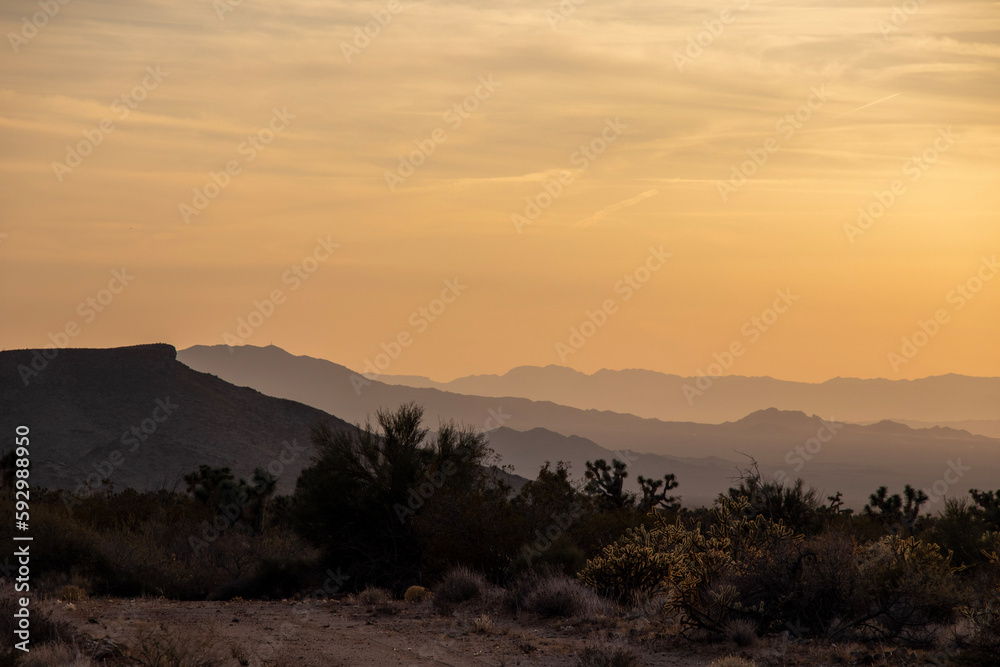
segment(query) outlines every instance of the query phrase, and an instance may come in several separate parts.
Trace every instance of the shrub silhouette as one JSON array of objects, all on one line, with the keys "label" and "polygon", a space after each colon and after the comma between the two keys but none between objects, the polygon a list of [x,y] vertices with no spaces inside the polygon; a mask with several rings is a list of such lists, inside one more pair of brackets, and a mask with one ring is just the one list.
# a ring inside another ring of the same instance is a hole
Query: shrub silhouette
[{"label": "shrub silhouette", "polygon": [[433,596],[432,601],[435,607],[440,610],[445,610],[456,604],[479,598],[483,595],[488,585],[483,576],[465,567],[458,567],[450,570],[433,590]]},{"label": "shrub silhouette", "polygon": [[312,466],[304,470],[298,480],[291,510],[298,530],[308,541],[325,550],[328,561],[348,573],[354,587],[375,583],[398,589],[418,579],[423,545],[411,519],[447,489],[475,486],[482,478],[482,465],[490,455],[485,436],[449,423],[441,427],[436,441],[426,442],[427,429],[422,427],[423,408],[409,402],[394,412],[378,410],[376,428],[369,423],[355,430],[333,430],[324,424],[315,428],[311,437],[318,450]]},{"label": "shrub silhouette", "polygon": [[626,509],[637,508],[640,512],[645,513],[659,507],[676,509],[680,505],[676,497],[667,495],[668,491],[676,488],[678,484],[673,474],[666,474],[662,480],[647,478],[640,475],[637,479],[640,489],[640,495],[624,491],[624,482],[628,475],[627,464],[617,459],[613,459],[610,465],[604,458],[586,462],[585,480],[586,479],[585,491],[604,505],[612,509]]},{"label": "shrub silhouette", "polygon": [[893,533],[904,533],[908,535],[913,535],[915,525],[921,508],[929,499],[923,491],[915,489],[908,484],[904,488],[903,498],[898,494],[888,495],[887,487],[883,486],[878,488],[876,492],[870,495],[869,503],[864,507],[864,513],[879,520],[885,529]]}]

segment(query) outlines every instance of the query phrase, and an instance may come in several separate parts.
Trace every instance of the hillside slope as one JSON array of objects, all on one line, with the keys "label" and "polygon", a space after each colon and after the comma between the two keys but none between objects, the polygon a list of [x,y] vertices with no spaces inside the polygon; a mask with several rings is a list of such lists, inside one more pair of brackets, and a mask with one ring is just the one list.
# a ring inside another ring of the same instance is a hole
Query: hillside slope
[{"label": "hillside slope", "polygon": [[248,477],[259,464],[278,474],[278,493],[290,492],[301,469],[307,465],[313,450],[308,438],[312,426],[324,420],[335,427],[348,428],[347,423],[322,411],[297,402],[267,396],[254,389],[234,386],[212,375],[193,370],[176,360],[176,350],[170,345],[158,344],[112,349],[64,349],[25,385],[17,367],[32,364],[33,350],[0,351],[0,423],[11,444],[15,427],[21,423],[31,428],[32,484],[56,488],[76,489],[82,483],[108,477],[115,488],[183,488],[182,476],[203,464],[230,467],[237,476]]}]

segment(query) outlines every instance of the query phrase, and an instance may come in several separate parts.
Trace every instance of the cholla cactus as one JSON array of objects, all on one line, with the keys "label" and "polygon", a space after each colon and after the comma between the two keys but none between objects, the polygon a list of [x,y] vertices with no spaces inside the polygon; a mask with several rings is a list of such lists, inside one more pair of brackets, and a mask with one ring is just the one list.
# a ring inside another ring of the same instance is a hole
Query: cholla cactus
[{"label": "cholla cactus", "polygon": [[681,613],[682,620],[689,626],[721,631],[726,622],[734,618],[762,614],[761,603],[751,606],[751,601],[744,599],[736,585],[740,580],[756,571],[764,559],[774,552],[776,545],[801,540],[780,522],[772,521],[760,515],[749,519],[748,502],[745,498],[723,499],[713,511],[715,521],[705,532],[700,524],[690,529],[683,526],[681,522],[671,523],[659,515],[656,524],[649,532],[643,528],[628,531],[622,539],[606,548],[601,555],[591,560],[579,575],[584,583],[605,595],[624,602],[637,596],[667,592],[667,606]]},{"label": "cholla cactus", "polygon": [[629,529],[621,539],[603,549],[601,554],[590,560],[579,574],[581,581],[595,591],[620,603],[632,602],[638,597],[651,596],[661,591],[667,582],[671,560],[667,551],[668,545],[661,530],[647,531],[644,526],[633,529]]}]

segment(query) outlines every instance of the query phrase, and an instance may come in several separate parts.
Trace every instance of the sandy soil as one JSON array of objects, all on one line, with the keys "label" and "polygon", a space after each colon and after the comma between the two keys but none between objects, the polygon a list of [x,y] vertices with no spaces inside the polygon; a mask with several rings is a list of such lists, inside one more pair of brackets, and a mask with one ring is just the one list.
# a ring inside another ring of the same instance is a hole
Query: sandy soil
[{"label": "sandy soil", "polygon": [[494,616],[494,629],[486,633],[473,631],[473,622],[482,610],[461,608],[451,617],[438,616],[429,603],[393,602],[393,613],[354,603],[336,602],[182,602],[148,599],[129,600],[93,599],[70,604],[52,602],[55,615],[72,622],[81,632],[96,639],[106,638],[124,645],[133,655],[145,645],[149,651],[172,643],[194,655],[214,652],[225,659],[224,665],[406,666],[449,665],[457,667],[515,665],[576,666],[585,647],[627,643],[639,657],[643,665],[701,667],[722,656],[739,652],[732,645],[679,647],[675,642],[653,641],[647,622],[593,621],[571,624]]}]

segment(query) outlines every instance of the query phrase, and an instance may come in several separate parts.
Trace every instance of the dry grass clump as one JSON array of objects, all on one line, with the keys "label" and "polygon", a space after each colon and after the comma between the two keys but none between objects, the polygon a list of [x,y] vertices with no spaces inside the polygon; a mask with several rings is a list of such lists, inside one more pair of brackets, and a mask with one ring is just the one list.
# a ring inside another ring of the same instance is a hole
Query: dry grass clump
[{"label": "dry grass clump", "polygon": [[612,647],[589,647],[583,650],[576,667],[639,667],[641,663],[632,651],[624,647]]},{"label": "dry grass clump", "polygon": [[563,618],[592,615],[602,604],[597,595],[577,580],[564,575],[555,575],[539,581],[532,591],[525,598],[525,610],[546,618],[558,617]]},{"label": "dry grass clump", "polygon": [[756,662],[737,656],[731,655],[718,659],[711,663],[709,667],[756,667]]},{"label": "dry grass clump", "polygon": [[450,570],[435,588],[433,600],[435,607],[441,610],[446,610],[453,605],[482,597],[489,586],[483,576],[465,567],[458,567]]},{"label": "dry grass clump", "polygon": [[754,645],[757,640],[757,627],[755,623],[748,618],[731,620],[724,626],[723,633],[726,638],[741,647],[746,647]]},{"label": "dry grass clump", "polygon": [[374,587],[369,587],[357,594],[356,599],[359,603],[370,606],[380,606],[388,604],[392,598],[391,593],[386,589]]},{"label": "dry grass clump", "polygon": [[140,626],[132,656],[141,667],[217,667],[223,665],[227,660],[220,647],[213,628],[209,628],[202,632],[193,632],[189,629],[177,630],[162,624],[158,626],[145,624]]},{"label": "dry grass clump", "polygon": [[522,577],[511,585],[504,600],[504,606],[508,612],[515,613],[523,611],[545,618],[593,617],[607,612],[610,604],[603,598],[577,580],[562,573],[541,574],[533,573]]},{"label": "dry grass clump", "polygon": [[71,585],[65,585],[57,590],[57,597],[67,602],[77,602],[86,600],[88,596],[85,590],[79,586]]}]

